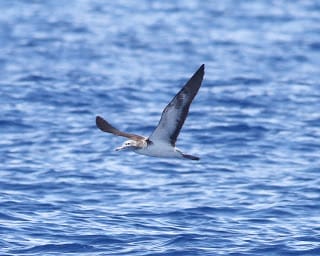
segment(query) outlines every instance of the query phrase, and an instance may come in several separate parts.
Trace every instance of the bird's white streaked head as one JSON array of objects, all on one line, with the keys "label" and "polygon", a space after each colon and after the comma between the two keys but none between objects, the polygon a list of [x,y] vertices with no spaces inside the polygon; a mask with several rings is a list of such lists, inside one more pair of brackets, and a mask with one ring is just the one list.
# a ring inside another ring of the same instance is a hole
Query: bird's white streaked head
[{"label": "bird's white streaked head", "polygon": [[123,146],[118,147],[115,149],[116,151],[125,150],[134,150],[138,148],[138,144],[137,141],[133,140],[129,140],[125,141],[122,145]]}]

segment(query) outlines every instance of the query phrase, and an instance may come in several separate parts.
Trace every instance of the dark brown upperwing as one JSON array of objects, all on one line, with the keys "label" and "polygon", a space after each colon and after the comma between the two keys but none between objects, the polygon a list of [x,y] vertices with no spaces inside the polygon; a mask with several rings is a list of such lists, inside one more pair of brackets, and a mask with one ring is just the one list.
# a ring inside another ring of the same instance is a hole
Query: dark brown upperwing
[{"label": "dark brown upperwing", "polygon": [[114,127],[101,117],[100,116],[96,116],[96,125],[101,131],[114,134],[115,135],[125,137],[133,140],[137,140],[146,139],[143,137],[138,135],[132,134],[127,133],[120,131]]}]

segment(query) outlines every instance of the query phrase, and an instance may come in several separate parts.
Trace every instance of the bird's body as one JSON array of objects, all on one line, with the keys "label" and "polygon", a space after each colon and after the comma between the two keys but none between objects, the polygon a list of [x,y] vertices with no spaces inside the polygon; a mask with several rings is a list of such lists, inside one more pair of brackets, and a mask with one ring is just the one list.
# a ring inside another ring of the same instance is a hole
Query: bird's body
[{"label": "bird's body", "polygon": [[147,141],[147,146],[142,147],[135,150],[133,151],[139,154],[157,157],[166,158],[183,158],[179,150],[167,143],[161,141],[156,143],[149,142],[149,144]]},{"label": "bird's body", "polygon": [[198,157],[182,153],[180,150],[175,147],[175,143],[186,118],[192,101],[200,88],[204,74],[204,65],[202,65],[166,107],[163,111],[159,122],[153,133],[148,138],[138,135],[123,132],[115,128],[100,116],[96,116],[96,124],[99,129],[105,132],[111,133],[118,136],[129,138],[129,140],[125,141],[121,147],[116,148],[117,151],[122,150],[130,150],[136,153],[155,157],[174,158],[182,158],[194,160],[199,160]]}]

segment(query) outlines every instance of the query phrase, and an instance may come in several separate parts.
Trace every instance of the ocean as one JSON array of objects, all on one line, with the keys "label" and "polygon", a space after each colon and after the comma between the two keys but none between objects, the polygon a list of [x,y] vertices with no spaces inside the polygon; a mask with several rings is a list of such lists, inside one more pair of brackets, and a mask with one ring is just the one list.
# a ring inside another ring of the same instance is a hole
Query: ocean
[{"label": "ocean", "polygon": [[[221,255],[244,256],[267,255],[320,255],[320,6],[319,1],[236,1],[149,1],[47,0],[15,0],[0,2],[0,152],[0,255],[69,255],[192,256]],[[201,64],[205,64],[205,78],[176,144],[182,151],[201,157],[200,161],[155,158],[113,150],[124,142],[123,138],[103,133],[95,127],[95,116],[101,115],[119,130],[149,136],[157,124],[164,108]]]}]

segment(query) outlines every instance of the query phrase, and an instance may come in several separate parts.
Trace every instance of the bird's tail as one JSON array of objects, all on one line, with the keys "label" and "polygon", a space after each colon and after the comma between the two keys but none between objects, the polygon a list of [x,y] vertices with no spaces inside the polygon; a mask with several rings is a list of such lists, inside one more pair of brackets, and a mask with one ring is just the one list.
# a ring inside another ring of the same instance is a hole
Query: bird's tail
[{"label": "bird's tail", "polygon": [[194,160],[200,160],[200,158],[195,156],[190,155],[182,153],[182,156],[187,159]]}]

